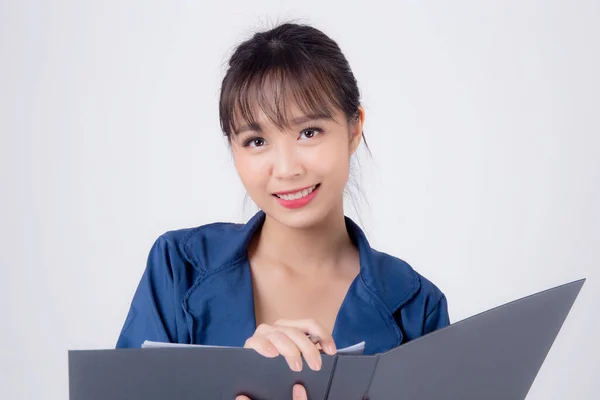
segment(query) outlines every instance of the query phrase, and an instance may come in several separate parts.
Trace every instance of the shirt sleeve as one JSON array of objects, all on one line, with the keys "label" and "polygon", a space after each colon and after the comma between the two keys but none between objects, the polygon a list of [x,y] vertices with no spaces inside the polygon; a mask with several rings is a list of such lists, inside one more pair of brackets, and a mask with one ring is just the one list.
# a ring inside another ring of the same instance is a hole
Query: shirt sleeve
[{"label": "shirt sleeve", "polygon": [[450,325],[447,301],[445,295],[442,295],[434,308],[428,314],[425,319],[424,330],[423,334],[426,334]]},{"label": "shirt sleeve", "polygon": [[151,249],[148,258],[146,267],[131,302],[130,307],[116,345],[117,348],[139,348],[145,340],[171,342],[177,337],[176,320],[174,313],[175,307],[173,270],[171,266],[168,241],[163,235],[156,240]]}]

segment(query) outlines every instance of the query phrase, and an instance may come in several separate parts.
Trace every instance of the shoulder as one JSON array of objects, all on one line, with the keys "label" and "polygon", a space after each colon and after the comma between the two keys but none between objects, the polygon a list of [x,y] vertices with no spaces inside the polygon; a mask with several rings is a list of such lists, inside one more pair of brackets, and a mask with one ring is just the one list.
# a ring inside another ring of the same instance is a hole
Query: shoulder
[{"label": "shoulder", "polygon": [[243,231],[245,225],[231,222],[215,222],[193,227],[170,230],[163,233],[155,240],[150,253],[150,257],[159,257],[172,264],[185,263],[201,273],[207,273],[211,270],[232,261],[241,255],[238,250],[240,241],[244,238]]},{"label": "shoulder", "polygon": [[397,303],[390,305],[390,310],[404,333],[406,340],[411,340],[419,336],[448,325],[449,321],[446,296],[442,290],[429,279],[417,271],[407,262],[397,257],[381,252],[374,251],[378,260],[377,267],[386,271],[382,275],[386,280],[387,291],[394,293],[400,292]]},{"label": "shoulder", "polygon": [[434,283],[418,272],[406,261],[402,259],[387,253],[371,249],[371,258],[373,262],[373,279],[378,280],[377,285],[381,287],[383,293],[389,297],[388,305],[392,311],[417,300],[422,299],[426,299],[428,304],[435,303],[439,301],[444,295],[442,291]]},{"label": "shoulder", "polygon": [[349,232],[354,242],[358,247],[361,266],[361,276],[364,283],[379,299],[386,307],[389,312],[395,313],[399,310],[420,307],[425,315],[433,310],[435,304],[441,302],[444,296],[440,289],[429,280],[419,273],[407,262],[400,258],[372,247],[362,229],[351,219],[347,217],[346,224]]},{"label": "shoulder", "polygon": [[206,273],[207,267],[223,245],[236,229],[236,225],[231,223],[213,223],[195,227],[167,231],[156,238],[150,250],[146,266],[135,293],[116,347],[139,347],[144,340],[150,340],[187,343],[191,340],[187,327],[188,321],[182,306],[182,302],[191,289]]}]

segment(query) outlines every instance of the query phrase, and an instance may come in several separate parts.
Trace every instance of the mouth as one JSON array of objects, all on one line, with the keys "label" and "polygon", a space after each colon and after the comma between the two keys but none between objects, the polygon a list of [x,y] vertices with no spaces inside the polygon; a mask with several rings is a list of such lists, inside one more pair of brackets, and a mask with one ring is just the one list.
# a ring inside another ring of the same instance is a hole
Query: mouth
[{"label": "mouth", "polygon": [[291,201],[298,200],[307,197],[320,187],[320,183],[307,188],[305,188],[294,192],[280,193],[278,194],[276,193],[272,195],[282,200]]}]

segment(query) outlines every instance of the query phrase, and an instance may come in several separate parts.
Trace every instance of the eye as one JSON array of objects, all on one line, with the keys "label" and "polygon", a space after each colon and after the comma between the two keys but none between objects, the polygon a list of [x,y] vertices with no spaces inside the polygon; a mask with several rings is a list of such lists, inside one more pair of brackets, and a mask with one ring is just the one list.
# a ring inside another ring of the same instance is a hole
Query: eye
[{"label": "eye", "polygon": [[243,142],[243,147],[261,147],[265,145],[266,144],[266,140],[264,138],[260,137],[253,137],[249,138]]},{"label": "eye", "polygon": [[323,132],[323,130],[319,128],[315,127],[305,128],[301,133],[301,137],[303,134],[308,140],[317,136],[321,133]]}]

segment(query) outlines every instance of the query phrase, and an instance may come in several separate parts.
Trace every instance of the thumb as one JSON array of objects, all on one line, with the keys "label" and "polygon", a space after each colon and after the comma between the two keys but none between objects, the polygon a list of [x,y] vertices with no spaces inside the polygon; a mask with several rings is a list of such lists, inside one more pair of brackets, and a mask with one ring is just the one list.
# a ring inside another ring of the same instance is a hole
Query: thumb
[{"label": "thumb", "polygon": [[293,400],[307,400],[307,396],[305,388],[301,385],[300,384],[296,384],[293,388]]}]

